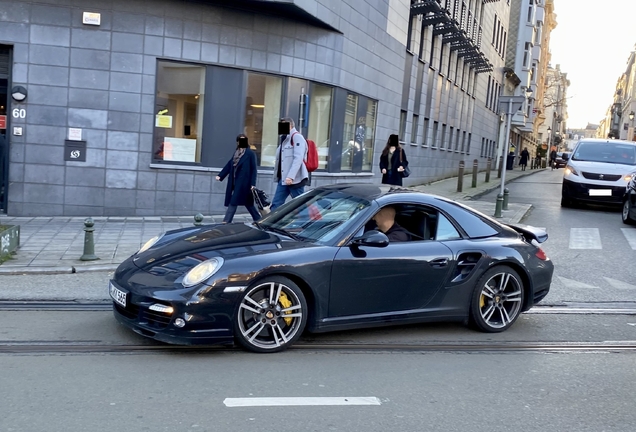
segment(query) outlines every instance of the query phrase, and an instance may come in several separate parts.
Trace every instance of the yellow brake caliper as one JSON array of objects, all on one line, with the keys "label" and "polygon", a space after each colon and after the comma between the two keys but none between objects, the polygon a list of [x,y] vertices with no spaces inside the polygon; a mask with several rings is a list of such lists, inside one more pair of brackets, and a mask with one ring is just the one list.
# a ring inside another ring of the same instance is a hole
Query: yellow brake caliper
[{"label": "yellow brake caliper", "polygon": [[480,308],[483,308],[485,305],[485,296],[483,293],[480,297]]},{"label": "yellow brake caliper", "polygon": [[[281,292],[279,298],[279,302],[282,306],[283,308],[287,308],[292,306],[292,303],[284,292]],[[284,318],[284,320],[288,326],[292,323],[292,319],[291,317],[289,318]],[[288,311],[284,313],[287,315],[292,313],[290,312],[292,311]]]}]

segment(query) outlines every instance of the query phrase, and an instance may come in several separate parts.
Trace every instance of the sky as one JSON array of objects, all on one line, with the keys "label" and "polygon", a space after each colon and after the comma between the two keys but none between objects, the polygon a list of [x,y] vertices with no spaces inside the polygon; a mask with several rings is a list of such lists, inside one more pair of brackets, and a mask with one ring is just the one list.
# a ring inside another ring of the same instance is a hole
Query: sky
[{"label": "sky", "polygon": [[566,72],[570,81],[568,92],[568,115],[567,128],[583,128],[589,123],[598,124],[605,115],[608,108],[613,102],[613,97],[617,80],[625,70],[628,58],[636,43],[636,0],[602,0],[601,2],[588,0],[555,0],[555,10],[558,26],[551,32],[550,49],[552,55],[550,64],[554,67],[559,63],[562,72]]}]

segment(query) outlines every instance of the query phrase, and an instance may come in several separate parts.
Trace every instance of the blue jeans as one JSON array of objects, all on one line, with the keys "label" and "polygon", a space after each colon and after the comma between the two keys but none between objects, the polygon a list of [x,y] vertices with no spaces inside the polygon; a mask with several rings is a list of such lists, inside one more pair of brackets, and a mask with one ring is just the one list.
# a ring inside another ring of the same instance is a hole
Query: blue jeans
[{"label": "blue jeans", "polygon": [[[224,223],[231,223],[236,212],[238,206],[229,205],[226,212],[225,216],[223,220]],[[253,205],[247,205],[245,206],[248,211],[252,217],[254,221],[259,220],[261,216],[256,207],[257,206]]]},{"label": "blue jeans", "polygon": [[279,182],[277,186],[275,194],[270,207],[270,210],[273,210],[278,207],[284,204],[288,196],[291,195],[292,199],[304,193],[304,186],[291,185],[291,186],[284,185]]}]

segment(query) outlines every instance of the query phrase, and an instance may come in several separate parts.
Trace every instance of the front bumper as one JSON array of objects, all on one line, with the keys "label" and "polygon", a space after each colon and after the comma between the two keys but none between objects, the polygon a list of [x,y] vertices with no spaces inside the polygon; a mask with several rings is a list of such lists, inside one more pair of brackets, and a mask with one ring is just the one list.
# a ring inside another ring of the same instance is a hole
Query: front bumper
[{"label": "front bumper", "polygon": [[[166,301],[140,295],[114,281],[110,281],[114,286],[128,292],[125,307],[113,301],[113,312],[117,321],[142,336],[166,343],[182,345],[209,345],[213,344],[230,345],[234,342],[231,324],[231,313],[227,313],[234,308],[226,304],[219,304],[207,299],[197,303],[182,301]],[[158,312],[149,308],[155,304],[170,306],[175,310],[171,313]],[[183,318],[186,324],[181,328],[174,325],[175,318]]]},{"label": "front bumper", "polygon": [[[575,182],[565,179],[564,178],[562,186],[562,198],[582,202],[605,204],[622,204],[622,199],[625,193],[626,189],[625,185],[602,185],[590,183]],[[598,196],[590,195],[590,190],[607,190],[611,191],[611,195],[603,196]]]}]

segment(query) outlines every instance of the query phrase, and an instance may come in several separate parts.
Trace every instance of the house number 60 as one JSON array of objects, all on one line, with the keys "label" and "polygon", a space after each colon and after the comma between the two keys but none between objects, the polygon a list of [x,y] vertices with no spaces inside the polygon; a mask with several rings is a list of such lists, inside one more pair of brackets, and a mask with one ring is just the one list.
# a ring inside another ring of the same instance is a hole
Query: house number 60
[{"label": "house number 60", "polygon": [[21,109],[15,108],[14,110],[13,108],[12,114],[14,118],[18,118],[22,119],[26,118],[26,111],[25,109]]}]

